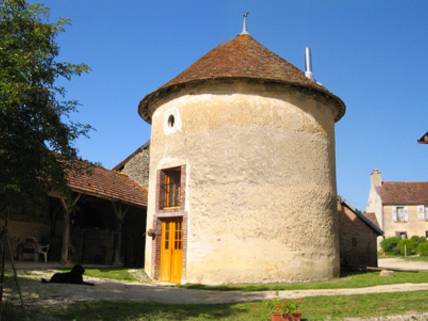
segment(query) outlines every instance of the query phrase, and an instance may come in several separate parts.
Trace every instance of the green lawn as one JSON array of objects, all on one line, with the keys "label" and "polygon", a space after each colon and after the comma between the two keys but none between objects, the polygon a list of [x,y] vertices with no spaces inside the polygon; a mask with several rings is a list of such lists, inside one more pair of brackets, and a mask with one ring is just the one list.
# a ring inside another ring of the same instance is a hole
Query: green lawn
[{"label": "green lawn", "polygon": [[410,256],[408,257],[400,257],[405,259],[407,260],[418,261],[423,261],[428,262],[428,256]]},{"label": "green lawn", "polygon": [[369,272],[365,273],[352,274],[331,280],[314,282],[294,283],[283,283],[249,284],[240,284],[213,286],[207,286],[196,284],[181,285],[181,287],[196,289],[204,289],[228,291],[234,290],[253,291],[276,290],[318,289],[352,288],[354,288],[388,284],[407,283],[428,283],[428,272],[396,272],[391,276],[387,276],[383,277],[379,276],[379,272]]},{"label": "green lawn", "polygon": [[[151,281],[143,269],[116,268],[103,268],[85,267],[84,277],[91,277],[121,281],[125,281],[145,283],[150,283]],[[19,270],[18,272],[20,276],[40,276],[39,272],[43,272],[45,274],[44,278],[49,278],[56,272],[66,272],[70,271],[70,268],[63,268],[55,270]],[[13,274],[8,269],[6,275],[10,276]]]},{"label": "green lawn", "polygon": [[378,257],[379,259],[390,258],[394,258],[406,260],[417,261],[428,261],[428,256],[420,256],[416,255],[408,256],[394,255],[389,254],[385,255],[379,255]]},{"label": "green lawn", "polygon": [[84,276],[91,277],[110,279],[122,281],[143,282],[147,283],[149,280],[143,269],[114,268],[85,268],[85,272]]},{"label": "green lawn", "polygon": [[[104,301],[106,302],[92,302],[75,304],[67,306],[56,306],[49,308],[32,308],[29,312],[32,321],[56,320],[61,321],[161,321],[167,320],[182,321],[265,321],[269,320],[270,314],[267,302],[254,302],[238,304],[206,305],[166,305],[150,303],[121,303]],[[339,320],[345,317],[364,317],[401,314],[411,311],[418,312],[428,312],[428,291],[417,291],[404,293],[389,293],[362,295],[325,297],[314,297],[297,300],[304,319],[309,320]],[[22,315],[15,310],[15,314],[9,311],[7,320],[11,321],[18,320],[25,320]]]}]

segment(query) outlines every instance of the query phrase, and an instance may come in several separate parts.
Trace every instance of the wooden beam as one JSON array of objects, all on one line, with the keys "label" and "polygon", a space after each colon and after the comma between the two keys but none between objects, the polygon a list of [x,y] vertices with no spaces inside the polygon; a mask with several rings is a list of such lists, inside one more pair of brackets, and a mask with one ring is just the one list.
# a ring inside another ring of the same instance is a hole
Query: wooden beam
[{"label": "wooden beam", "polygon": [[114,255],[114,259],[113,264],[116,266],[122,266],[123,264],[121,255],[122,237],[122,233],[123,221],[127,212],[128,212],[129,208],[129,206],[124,207],[121,203],[119,203],[111,202],[112,207],[114,212],[117,219],[117,241],[115,245]]},{"label": "wooden beam", "polygon": [[62,241],[61,260],[64,264],[68,263],[69,259],[69,253],[70,235],[70,231],[71,225],[70,218],[71,214],[75,209],[77,203],[81,197],[82,194],[78,193],[75,198],[68,201],[62,197],[60,197],[60,200],[63,206],[64,210],[64,227]]}]

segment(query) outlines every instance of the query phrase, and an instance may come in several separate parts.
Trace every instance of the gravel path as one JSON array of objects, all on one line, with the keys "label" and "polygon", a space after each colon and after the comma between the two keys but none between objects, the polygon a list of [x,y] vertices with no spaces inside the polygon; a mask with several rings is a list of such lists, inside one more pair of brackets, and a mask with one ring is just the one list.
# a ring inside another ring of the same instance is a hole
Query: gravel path
[{"label": "gravel path", "polygon": [[403,259],[397,258],[383,258],[385,259],[380,259],[378,260],[378,264],[380,268],[391,269],[405,270],[414,271],[428,271],[428,261],[411,261]]},{"label": "gravel path", "polygon": [[82,301],[97,301],[102,300],[136,302],[153,302],[175,304],[215,304],[262,300],[277,298],[300,298],[312,296],[324,296],[395,292],[402,292],[424,290],[428,290],[428,283],[414,284],[402,284],[386,285],[363,288],[339,289],[298,290],[282,291],[260,291],[256,292],[234,291],[217,291],[188,289],[151,285],[146,285],[88,278],[90,282],[95,282],[95,286],[68,285],[58,284],[42,284],[38,279],[21,278],[21,286],[25,303],[31,305],[67,304]]}]

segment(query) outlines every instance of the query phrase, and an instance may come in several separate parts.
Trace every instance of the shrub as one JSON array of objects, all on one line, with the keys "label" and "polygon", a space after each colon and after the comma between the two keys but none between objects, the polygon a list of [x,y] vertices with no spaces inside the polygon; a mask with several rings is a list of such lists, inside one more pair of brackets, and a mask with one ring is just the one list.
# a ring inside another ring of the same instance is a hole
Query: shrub
[{"label": "shrub", "polygon": [[428,256],[428,242],[427,241],[419,243],[418,247],[417,248],[417,253],[421,256]]},{"label": "shrub", "polygon": [[399,253],[401,255],[415,255],[416,253],[417,245],[418,243],[413,239],[403,239],[398,242]]},{"label": "shrub", "polygon": [[420,243],[422,243],[427,242],[427,241],[426,237],[422,236],[412,236],[411,239],[412,240],[415,242],[416,248],[417,248]]},{"label": "shrub", "polygon": [[388,237],[390,238],[386,238],[381,242],[381,246],[385,254],[399,254],[400,252],[398,245],[398,243],[402,240],[398,237]]}]

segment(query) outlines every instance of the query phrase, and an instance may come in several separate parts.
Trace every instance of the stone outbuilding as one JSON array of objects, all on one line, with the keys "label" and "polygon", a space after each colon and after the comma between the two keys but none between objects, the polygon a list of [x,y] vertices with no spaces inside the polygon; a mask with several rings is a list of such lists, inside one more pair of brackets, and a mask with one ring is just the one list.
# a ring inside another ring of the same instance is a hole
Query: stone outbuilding
[{"label": "stone outbuilding", "polygon": [[[144,98],[138,106],[139,115],[152,126],[150,147],[149,184],[145,263],[146,272],[153,278],[165,282],[214,284],[223,283],[296,281],[326,279],[339,275],[340,265],[336,202],[335,141],[335,124],[345,113],[345,104],[323,86],[308,77],[299,69],[266,48],[244,31],[232,40],[213,49],[176,77]],[[117,166],[116,170],[122,170],[135,179],[140,175],[137,163],[129,159]],[[142,150],[137,150],[134,156],[143,155]]]},{"label": "stone outbuilding", "polygon": [[342,272],[351,271],[358,271],[365,270],[369,267],[378,267],[377,237],[383,235],[383,231],[379,227],[376,221],[376,217],[371,213],[363,213],[353,207],[346,201],[339,197],[338,199],[337,208],[339,216],[340,246],[340,250],[341,268]]}]

